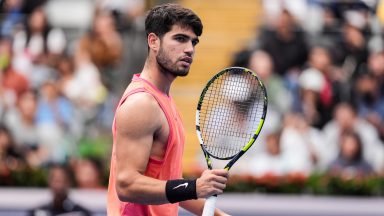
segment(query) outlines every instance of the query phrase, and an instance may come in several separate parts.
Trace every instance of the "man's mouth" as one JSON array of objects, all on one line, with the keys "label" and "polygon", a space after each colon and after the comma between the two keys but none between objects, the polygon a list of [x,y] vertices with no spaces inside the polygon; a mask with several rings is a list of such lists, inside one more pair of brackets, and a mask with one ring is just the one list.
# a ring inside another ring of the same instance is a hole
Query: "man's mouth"
[{"label": "man's mouth", "polygon": [[193,60],[191,57],[184,57],[179,60],[187,63],[190,64],[191,64]]}]

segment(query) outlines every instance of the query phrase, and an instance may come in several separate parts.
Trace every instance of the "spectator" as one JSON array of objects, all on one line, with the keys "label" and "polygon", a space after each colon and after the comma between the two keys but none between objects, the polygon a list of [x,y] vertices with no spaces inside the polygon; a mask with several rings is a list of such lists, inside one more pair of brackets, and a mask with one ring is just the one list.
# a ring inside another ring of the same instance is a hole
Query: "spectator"
[{"label": "spectator", "polygon": [[79,159],[75,162],[74,167],[74,175],[77,187],[79,188],[86,189],[102,189],[106,188],[102,185],[102,167],[101,163],[98,159],[94,158],[82,158],[84,159]]},{"label": "spectator", "polygon": [[267,134],[265,144],[266,144],[266,148],[264,152],[259,154],[255,158],[250,159],[250,165],[249,169],[251,174],[259,178],[267,177],[278,178],[282,177],[287,174],[288,168],[284,156],[281,151],[280,144],[280,133],[278,132]]},{"label": "spectator", "polygon": [[25,165],[22,155],[18,150],[16,145],[13,140],[12,134],[10,132],[4,125],[0,125],[0,178],[0,182],[7,184],[11,183],[13,182],[8,182],[6,181],[10,181],[11,172],[14,171],[18,170],[24,167]]},{"label": "spectator", "polygon": [[76,82],[77,82],[75,76],[75,71],[73,59],[71,56],[66,55],[58,60],[57,68],[59,75],[57,82],[56,82],[59,93],[61,95],[68,99],[71,103],[73,107],[73,111],[71,115],[72,116],[71,120],[70,134],[74,136],[72,137],[76,140],[80,139],[84,132],[84,128],[82,124],[83,120],[81,117],[81,113],[76,105],[79,106],[82,104],[75,104],[80,101],[72,101],[71,95],[73,91],[72,86],[73,88]]},{"label": "spectator", "polygon": [[48,22],[43,7],[36,7],[28,17],[27,22],[25,26],[25,30],[18,32],[15,36],[14,47],[16,53],[25,52],[30,56],[32,62],[39,62],[48,63],[45,58],[47,57],[46,54],[51,53],[61,53],[64,51],[66,44],[66,40],[63,32],[59,29],[51,27]]},{"label": "spectator", "polygon": [[145,7],[146,2],[143,0],[133,0],[129,1],[119,0],[100,0],[99,3],[99,8],[102,10],[106,10],[111,11],[114,16],[117,23],[120,29],[127,28],[131,28],[145,12]]},{"label": "spectator", "polygon": [[11,63],[13,56],[11,50],[11,44],[10,40],[4,38],[0,40],[0,48],[1,64],[0,66],[1,78],[0,78],[4,93],[8,98],[10,105],[14,105],[18,97],[25,91],[29,88],[29,83],[26,77],[14,68]]},{"label": "spectator", "polygon": [[10,37],[12,37],[18,25],[22,24],[23,18],[22,9],[24,0],[6,0],[0,2],[0,13],[5,15],[3,16],[6,16],[0,21],[1,31],[1,36]]},{"label": "spectator", "polygon": [[13,48],[14,54],[13,64],[17,70],[24,74],[31,83],[32,88],[38,89],[39,87],[45,80],[55,76],[53,68],[56,58],[51,58],[60,55],[61,55],[65,48],[66,44],[66,39],[61,29],[53,28],[48,24],[46,16],[42,7],[37,7],[32,12],[27,19],[27,23],[25,26],[25,30],[19,31],[15,36],[13,42]]},{"label": "spectator", "polygon": [[384,51],[380,52],[371,52],[368,58],[367,67],[366,67],[364,72],[361,73],[371,73],[377,81],[379,84],[379,92],[380,96],[384,96],[384,63],[383,65],[384,59]]},{"label": "spectator", "polygon": [[294,109],[302,113],[307,120],[311,125],[321,129],[332,117],[331,113],[335,104],[336,103],[342,100],[341,79],[342,79],[333,65],[331,54],[325,46],[319,45],[314,45],[311,49],[309,55],[308,68],[303,71],[299,76],[299,84],[300,88],[297,96],[293,97],[298,101],[295,102]]},{"label": "spectator", "polygon": [[[292,97],[289,93],[285,87],[282,79],[276,74],[274,70],[274,66],[272,58],[267,52],[260,50],[256,50],[250,54],[250,58],[248,60],[248,64],[244,67],[247,67],[256,73],[265,84],[267,89],[268,95],[269,106],[271,105],[281,114],[287,112],[291,108],[292,104]],[[285,100],[281,100],[282,97]]]},{"label": "spectator", "polygon": [[[366,39],[363,34],[362,30],[350,23],[346,23],[343,28],[343,41],[342,45],[343,57],[344,63],[348,63],[352,65],[347,69],[351,70],[346,72],[350,74],[351,78],[355,78],[358,75],[357,72],[362,63],[367,63],[368,52],[367,43]],[[351,62],[346,62],[349,60]]]},{"label": "spectator", "polygon": [[97,67],[100,72],[103,83],[109,90],[115,90],[114,88],[117,82],[116,78],[118,74],[116,70],[117,63],[121,60],[122,52],[122,40],[119,34],[116,30],[115,22],[110,12],[104,11],[96,11],[94,21],[91,30],[80,39],[79,48],[83,55],[87,55],[91,62]]},{"label": "spectator", "polygon": [[259,39],[260,43],[260,48],[264,50],[270,54],[273,60],[274,64],[275,71],[280,75],[284,77],[290,74],[298,71],[305,62],[307,58],[308,49],[306,42],[305,34],[295,22],[293,16],[286,10],[282,10],[276,19],[276,21],[272,29],[268,29],[262,33]]},{"label": "spectator", "polygon": [[321,104],[320,93],[325,85],[325,78],[321,72],[316,69],[312,68],[308,68],[301,73],[299,77],[299,86],[300,86],[297,98],[299,100],[295,104],[294,110],[300,112],[309,124],[318,128],[321,128],[325,122],[324,121],[323,115],[326,115],[328,113],[324,113],[324,107],[322,103]]},{"label": "spectator", "polygon": [[358,134],[352,131],[344,131],[340,138],[340,152],[336,160],[331,163],[329,167],[329,174],[335,176],[339,176],[344,179],[353,179],[366,177],[371,176],[374,172],[372,167],[363,157],[363,153],[364,149],[360,138]]},{"label": "spectator", "polygon": [[38,134],[38,130],[36,122],[37,96],[35,92],[29,90],[23,93],[18,100],[15,108],[8,110],[4,118],[4,122],[10,130],[16,142],[22,150],[26,160],[30,166],[35,167],[39,166],[45,161],[47,157],[45,148],[41,146],[41,142],[40,138]]},{"label": "spectator", "polygon": [[334,160],[337,156],[339,149],[338,142],[342,133],[349,130],[355,131],[361,138],[364,151],[363,154],[363,158],[369,162],[372,165],[375,172],[381,172],[384,166],[384,147],[382,143],[379,138],[378,132],[373,125],[358,116],[355,109],[349,104],[345,103],[341,103],[336,106],[334,113],[334,118],[324,126],[323,130],[324,136],[323,140],[325,145],[324,148],[327,152],[329,163]]},{"label": "spectator", "polygon": [[355,84],[354,93],[355,97],[353,98],[358,110],[359,115],[360,115],[374,125],[378,131],[380,135],[381,140],[384,141],[384,64],[381,63],[384,62],[384,52],[374,52],[369,55],[368,60],[367,67],[362,69],[364,70],[358,78]]},{"label": "spectator", "polygon": [[52,200],[48,203],[39,207],[37,207],[29,212],[29,216],[52,215],[72,215],[85,216],[92,215],[89,211],[80,205],[76,203],[69,198],[69,190],[71,186],[71,180],[69,172],[65,166],[57,165],[53,165],[49,170],[48,181],[48,185],[50,190],[52,194]]},{"label": "spectator", "polygon": [[286,172],[290,174],[297,174],[307,176],[313,172],[315,163],[316,163],[318,155],[314,149],[313,137],[316,133],[316,129],[311,128],[300,114],[294,113],[287,113],[284,117],[284,125],[282,129],[281,136],[281,150],[284,157],[287,169]]},{"label": "spectator", "polygon": [[108,95],[108,90],[103,82],[103,76],[101,71],[106,67],[114,65],[118,60],[121,50],[119,37],[117,33],[113,28],[113,21],[109,14],[104,13],[100,13],[95,20],[91,31],[83,36],[79,41],[76,48],[74,56],[75,69],[72,81],[68,83],[67,87],[66,95],[70,100],[74,102],[76,106],[80,111],[84,119],[84,124],[91,124],[95,119],[99,111],[100,107],[105,101]]},{"label": "spectator", "polygon": [[40,96],[38,100],[36,115],[36,123],[38,128],[38,132],[41,140],[41,144],[45,146],[49,152],[50,160],[57,162],[63,162],[70,156],[73,151],[73,145],[74,147],[73,138],[71,133],[73,110],[74,108],[71,102],[60,94],[58,87],[55,81],[47,81],[42,86],[40,90]]},{"label": "spectator", "polygon": [[374,126],[375,126],[381,136],[383,131],[384,115],[384,97],[380,94],[379,85],[379,81],[371,74],[363,74],[357,78],[355,90],[355,94],[354,100],[356,104],[358,115],[365,119],[369,122]]}]

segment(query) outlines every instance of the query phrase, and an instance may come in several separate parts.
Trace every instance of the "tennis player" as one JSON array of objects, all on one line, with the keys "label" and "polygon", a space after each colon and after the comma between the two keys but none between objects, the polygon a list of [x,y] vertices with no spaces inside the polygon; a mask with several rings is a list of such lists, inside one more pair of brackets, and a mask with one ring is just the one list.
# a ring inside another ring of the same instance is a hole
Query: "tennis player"
[{"label": "tennis player", "polygon": [[[182,158],[184,147],[184,130],[179,114],[169,93],[172,82],[178,77],[187,75],[194,58],[195,48],[199,41],[203,26],[199,17],[192,11],[175,4],[164,4],[155,7],[149,11],[145,23],[148,47],[148,54],[145,64],[141,73],[134,76],[131,82],[122,96],[115,114],[113,129],[114,144],[113,145],[108,193],[108,216],[115,216],[121,215],[128,216],[174,216],[178,214],[178,205],[197,215],[201,215],[204,207],[204,199],[215,194],[222,194],[226,185],[228,172],[223,169],[206,170],[198,179],[182,179]],[[228,215],[217,208],[214,215]]]}]

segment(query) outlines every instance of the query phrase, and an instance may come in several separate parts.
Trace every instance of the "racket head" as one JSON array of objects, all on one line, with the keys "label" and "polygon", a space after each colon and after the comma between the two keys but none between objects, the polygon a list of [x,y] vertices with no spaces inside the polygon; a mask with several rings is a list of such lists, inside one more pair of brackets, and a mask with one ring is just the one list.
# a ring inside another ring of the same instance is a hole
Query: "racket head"
[{"label": "racket head", "polygon": [[201,93],[196,112],[196,129],[198,138],[202,149],[204,153],[209,167],[211,167],[209,156],[220,160],[228,160],[232,159],[237,155],[242,154],[250,148],[257,138],[265,121],[268,103],[266,90],[264,85],[254,72],[246,68],[240,67],[229,67],[219,72],[210,79]]}]

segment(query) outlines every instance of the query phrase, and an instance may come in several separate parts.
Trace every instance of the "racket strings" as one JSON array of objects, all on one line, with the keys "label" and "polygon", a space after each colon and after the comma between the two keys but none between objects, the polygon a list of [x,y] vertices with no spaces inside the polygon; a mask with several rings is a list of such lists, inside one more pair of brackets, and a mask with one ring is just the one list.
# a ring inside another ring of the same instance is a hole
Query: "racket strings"
[{"label": "racket strings", "polygon": [[200,113],[200,127],[206,150],[212,155],[218,158],[228,158],[232,157],[240,151],[248,142],[252,137],[258,126],[263,114],[265,93],[261,87],[259,82],[256,77],[248,73],[244,73],[236,74],[226,73],[215,80],[208,88],[203,101]]}]

